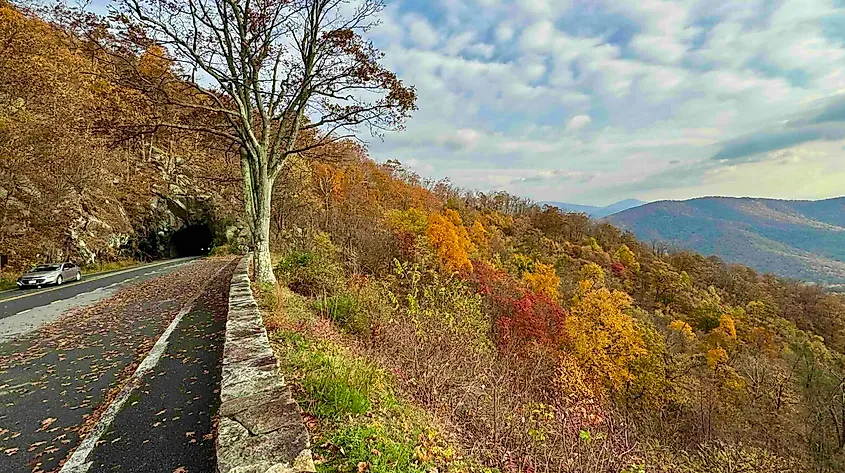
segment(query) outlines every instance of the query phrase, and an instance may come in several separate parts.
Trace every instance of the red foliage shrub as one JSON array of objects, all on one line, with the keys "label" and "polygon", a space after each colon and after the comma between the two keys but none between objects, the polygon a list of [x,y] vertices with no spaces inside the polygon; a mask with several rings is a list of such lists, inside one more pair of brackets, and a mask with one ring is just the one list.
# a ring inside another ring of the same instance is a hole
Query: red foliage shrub
[{"label": "red foliage shrub", "polygon": [[496,297],[497,303],[503,306],[510,315],[503,315],[496,322],[501,345],[517,349],[531,343],[540,343],[555,348],[563,336],[563,323],[567,315],[565,310],[546,296],[530,292],[526,292],[516,299],[505,297]]},{"label": "red foliage shrub", "polygon": [[414,260],[418,252],[416,235],[409,231],[403,230],[394,230],[395,243],[398,247],[400,253],[405,260]]},{"label": "red foliage shrub", "polygon": [[614,262],[611,266],[612,271],[615,276],[620,278],[624,277],[625,271],[625,267],[622,263],[618,262]]},{"label": "red foliage shrub", "polygon": [[508,273],[497,269],[484,262],[474,262],[475,271],[467,277],[478,286],[478,292],[484,296],[488,311],[491,315],[498,335],[497,341],[501,346],[518,351],[529,344],[538,343],[554,348],[558,345],[563,336],[563,323],[567,315],[566,311],[548,296],[530,291]]}]

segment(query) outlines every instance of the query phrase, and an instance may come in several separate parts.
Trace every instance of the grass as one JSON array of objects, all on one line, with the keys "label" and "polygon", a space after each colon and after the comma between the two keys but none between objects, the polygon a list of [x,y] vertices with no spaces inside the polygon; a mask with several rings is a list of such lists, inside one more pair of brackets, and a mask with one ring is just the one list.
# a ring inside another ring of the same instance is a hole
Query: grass
[{"label": "grass", "polygon": [[365,317],[361,317],[361,306],[360,308],[358,302],[353,296],[346,294],[337,294],[339,295],[319,297],[313,302],[312,307],[318,313],[330,319],[341,327],[353,333],[361,333],[367,328],[368,322]]},{"label": "grass", "polygon": [[[364,357],[355,354],[337,342],[311,332],[306,328],[316,320],[313,304],[284,288],[278,289],[260,288],[259,305],[265,310],[265,321],[274,319],[274,328],[270,331],[271,343],[300,406],[309,420],[317,469],[320,473],[365,471],[375,473],[424,473],[432,471],[493,472],[461,459],[456,450],[435,426],[436,422],[427,412],[402,398],[397,392],[395,380],[392,375]],[[268,314],[272,309],[280,313]]]},{"label": "grass", "polygon": [[0,291],[14,289],[17,287],[16,281],[18,276],[8,273],[0,273]]},{"label": "grass", "polygon": [[360,415],[369,413],[374,406],[385,407],[396,406],[396,400],[390,387],[392,382],[386,373],[361,359],[348,356],[337,344],[324,340],[311,340],[296,332],[281,331],[274,335],[274,341],[278,342],[278,352],[282,354],[285,365],[292,370],[303,392],[304,409],[315,417],[327,419],[340,418],[350,415]]}]

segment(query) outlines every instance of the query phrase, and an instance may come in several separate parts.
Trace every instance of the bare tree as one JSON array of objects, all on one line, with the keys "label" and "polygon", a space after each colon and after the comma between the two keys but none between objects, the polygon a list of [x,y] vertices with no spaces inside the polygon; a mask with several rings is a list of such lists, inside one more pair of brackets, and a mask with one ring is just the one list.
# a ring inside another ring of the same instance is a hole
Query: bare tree
[{"label": "bare tree", "polygon": [[187,129],[197,128],[234,142],[240,150],[246,216],[252,231],[255,254],[256,278],[262,282],[275,282],[270,260],[270,208],[273,186],[288,158],[337,140],[352,137],[363,128],[376,136],[390,129],[399,129],[415,108],[416,95],[413,87],[407,87],[392,73],[379,64],[382,54],[361,36],[375,24],[384,4],[379,0],[122,0],[114,18],[119,20],[124,38],[153,52],[152,44],[163,47],[169,59],[178,64],[185,80],[195,87],[199,100],[169,102],[220,116],[221,127],[204,124],[163,122],[158,125]]}]

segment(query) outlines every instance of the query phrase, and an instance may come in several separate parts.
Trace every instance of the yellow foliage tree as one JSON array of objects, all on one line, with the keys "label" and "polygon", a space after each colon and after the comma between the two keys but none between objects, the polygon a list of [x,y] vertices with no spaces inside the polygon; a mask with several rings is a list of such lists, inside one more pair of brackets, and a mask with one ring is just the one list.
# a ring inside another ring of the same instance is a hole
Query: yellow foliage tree
[{"label": "yellow foliage tree", "polygon": [[411,208],[407,210],[389,210],[386,214],[386,218],[390,226],[397,230],[406,231],[418,235],[425,234],[428,227],[428,215],[422,210],[415,208]]},{"label": "yellow foliage tree", "polygon": [[632,299],[626,293],[619,291],[611,291],[605,288],[595,288],[593,281],[583,281],[574,299],[570,317],[565,322],[569,346],[584,368],[585,373],[595,383],[615,391],[620,390],[626,382],[634,379],[629,366],[637,359],[648,354],[643,338],[636,325],[634,319],[624,312],[631,307]]},{"label": "yellow foliage tree", "polygon": [[595,288],[604,287],[605,283],[605,274],[603,269],[598,264],[590,262],[581,267],[580,274],[582,282],[589,282],[591,288]]},{"label": "yellow foliage tree", "polygon": [[730,315],[724,314],[720,318],[718,330],[730,339],[734,341],[737,337],[737,334],[734,319]]},{"label": "yellow foliage tree", "polygon": [[475,220],[469,231],[469,235],[470,239],[475,246],[480,249],[486,248],[489,244],[489,237],[486,230],[484,226],[480,220]]},{"label": "yellow foliage tree", "polygon": [[162,47],[158,45],[152,45],[140,56],[137,68],[139,73],[148,79],[159,79],[170,73],[172,66],[172,61],[169,57],[166,50]]},{"label": "yellow foliage tree", "polygon": [[695,339],[695,335],[690,325],[682,320],[674,320],[669,324],[669,328],[674,331],[681,335],[685,339],[691,341]]},{"label": "yellow foliage tree", "polygon": [[539,262],[535,264],[534,271],[524,273],[523,280],[533,292],[547,296],[554,300],[558,300],[559,292],[560,279],[557,275],[555,269],[550,265]]},{"label": "yellow foliage tree", "polygon": [[706,359],[708,367],[715,370],[719,365],[727,363],[728,359],[728,355],[725,349],[719,347],[708,350],[706,354]]},{"label": "yellow foliage tree", "polygon": [[469,254],[473,249],[472,243],[458,213],[448,208],[443,214],[433,214],[429,216],[427,234],[430,243],[437,253],[446,269],[450,271],[472,271],[473,267],[469,259]]},{"label": "yellow foliage tree", "polygon": [[640,263],[636,260],[636,256],[634,254],[627,245],[623,244],[619,248],[616,253],[616,259],[624,265],[625,267],[634,272],[638,272],[640,269]]}]

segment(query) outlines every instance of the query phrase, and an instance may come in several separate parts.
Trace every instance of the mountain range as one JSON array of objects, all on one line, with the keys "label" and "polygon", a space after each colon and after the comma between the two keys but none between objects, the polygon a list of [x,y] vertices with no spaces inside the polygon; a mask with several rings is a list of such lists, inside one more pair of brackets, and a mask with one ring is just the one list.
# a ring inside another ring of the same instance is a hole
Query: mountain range
[{"label": "mountain range", "polygon": [[678,248],[690,249],[706,255],[716,255],[729,262],[740,263],[764,272],[801,280],[829,284],[845,284],[845,197],[817,201],[783,200],[751,198],[706,197],[683,201],[660,201],[629,208],[609,216],[606,220],[622,228],[634,232],[640,239],[662,242]]},{"label": "mountain range", "polygon": [[616,213],[645,204],[646,202],[634,199],[628,199],[603,207],[547,201],[538,203],[541,205],[547,205],[556,207],[567,212],[579,213],[583,213],[595,218],[603,218]]}]

